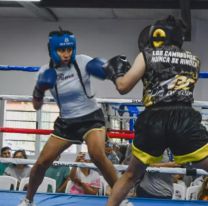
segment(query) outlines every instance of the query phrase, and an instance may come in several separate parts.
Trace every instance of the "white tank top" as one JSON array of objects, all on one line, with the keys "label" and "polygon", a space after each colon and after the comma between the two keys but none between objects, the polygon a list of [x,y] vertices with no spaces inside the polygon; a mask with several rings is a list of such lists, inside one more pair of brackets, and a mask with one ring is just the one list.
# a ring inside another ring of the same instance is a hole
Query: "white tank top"
[{"label": "white tank top", "polygon": [[[100,108],[96,102],[94,98],[88,98],[84,92],[83,88],[81,84],[76,70],[73,64],[71,64],[70,67],[66,66],[63,66],[56,69],[57,75],[57,83],[58,99],[56,93],[55,88],[51,89],[50,91],[52,95],[57,103],[58,105],[58,100],[59,98],[60,106],[60,114],[61,118],[71,118],[80,117],[91,113]],[[76,61],[80,70],[81,74],[88,96],[92,96],[90,81],[90,76],[87,72],[85,68],[86,68],[86,65],[92,58],[88,56],[84,55],[77,55],[76,57]],[[39,72],[40,74],[44,71],[49,68],[49,65],[45,65],[43,66],[42,66]]]}]

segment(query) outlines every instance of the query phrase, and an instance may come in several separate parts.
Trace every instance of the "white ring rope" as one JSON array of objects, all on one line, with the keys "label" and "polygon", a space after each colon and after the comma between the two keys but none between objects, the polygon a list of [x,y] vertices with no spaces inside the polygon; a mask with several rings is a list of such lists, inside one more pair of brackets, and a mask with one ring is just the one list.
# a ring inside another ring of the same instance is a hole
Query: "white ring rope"
[{"label": "white ring rope", "polygon": [[[98,103],[102,103],[117,104],[130,104],[134,105],[143,106],[141,100],[137,99],[121,99],[99,98],[95,98]],[[28,96],[10,95],[0,95],[0,100],[6,100],[23,101],[32,101],[32,96]],[[199,101],[195,100],[193,106],[199,107],[208,108],[208,101]],[[55,102],[53,98],[49,96],[45,96],[47,97],[44,97],[44,102]]]},{"label": "white ring rope", "polygon": [[196,169],[178,168],[162,167],[147,167],[146,170],[148,172],[155,173],[172,174],[180,174],[187,175],[191,174],[198,175],[203,175],[208,176],[208,172],[204,171],[206,170],[200,169]]},{"label": "white ring rope", "polygon": [[[208,172],[202,169],[194,169],[178,168],[160,167],[147,167],[146,170],[148,172],[154,173],[171,174],[181,174],[188,175],[192,174],[199,175],[203,175],[208,176]],[[98,170],[94,163],[88,163],[72,162],[58,161],[54,161],[53,165],[59,166],[62,165],[71,167],[75,167],[86,168],[86,167],[91,169]],[[0,163],[22,164],[34,165],[36,161],[37,160],[28,159],[10,158],[0,158]],[[114,164],[115,169],[120,172],[124,171],[127,169],[128,165],[124,165]]]}]

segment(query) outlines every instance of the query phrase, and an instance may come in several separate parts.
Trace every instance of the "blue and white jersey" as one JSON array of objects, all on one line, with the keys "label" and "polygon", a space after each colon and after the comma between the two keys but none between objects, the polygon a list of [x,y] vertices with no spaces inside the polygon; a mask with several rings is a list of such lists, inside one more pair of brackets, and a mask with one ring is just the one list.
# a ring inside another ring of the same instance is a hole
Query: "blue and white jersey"
[{"label": "blue and white jersey", "polygon": [[[99,109],[99,107],[94,98],[88,98],[84,92],[83,88],[81,84],[76,70],[73,64],[71,64],[69,68],[68,66],[63,66],[56,69],[57,75],[57,85],[58,97],[57,99],[57,94],[54,88],[50,90],[51,93],[58,105],[58,99],[59,97],[60,105],[60,114],[61,118],[71,118],[80,117],[91,113],[98,109]],[[76,61],[80,70],[81,74],[88,96],[92,96],[90,81],[90,76],[87,72],[85,68],[86,68],[86,65],[92,58],[88,56],[84,55],[77,55],[76,57]],[[50,65],[46,65],[42,67],[41,68],[39,72],[41,73],[50,67],[48,66]]]}]

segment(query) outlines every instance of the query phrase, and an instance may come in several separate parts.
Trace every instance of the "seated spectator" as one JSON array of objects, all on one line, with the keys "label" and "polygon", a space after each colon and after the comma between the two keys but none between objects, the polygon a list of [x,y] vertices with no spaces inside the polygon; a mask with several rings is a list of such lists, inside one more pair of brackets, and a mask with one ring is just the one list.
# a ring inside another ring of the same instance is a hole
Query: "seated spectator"
[{"label": "seated spectator", "polygon": [[105,152],[107,156],[108,159],[114,164],[118,164],[120,163],[120,159],[117,155],[113,148],[113,143],[109,141],[107,141],[105,145]]},{"label": "seated spectator", "polygon": [[[146,172],[143,177],[143,178],[137,181],[135,188],[136,186],[136,195],[137,197],[150,198],[172,199],[173,189],[173,179],[171,174],[166,174],[156,173]],[[169,162],[169,157],[167,153],[167,151],[165,151],[163,155],[163,159],[161,163],[156,163],[149,166],[154,167],[177,167],[180,166],[175,163],[170,161]]]},{"label": "seated spectator", "polygon": [[[11,148],[7,146],[6,147],[2,147],[1,152],[1,156],[0,157],[3,158],[11,158]],[[0,175],[3,175],[5,170],[10,164],[11,163],[0,163]]]},{"label": "seated spectator", "polygon": [[[14,177],[18,179],[18,183],[20,183],[21,179],[25,177],[29,177],[30,173],[31,167],[25,164],[12,164],[6,168],[4,172],[4,175],[6,175]],[[18,150],[13,154],[13,158],[18,158],[27,159],[27,156],[25,150]]]},{"label": "seated spectator", "polygon": [[[73,167],[70,172],[70,177],[73,184],[69,192],[71,194],[86,194],[95,195],[98,193],[100,186],[101,188],[101,183],[99,173],[91,169],[87,168],[81,168]],[[88,163],[91,162],[91,161],[88,154],[86,153],[81,153],[83,152],[79,153],[75,161],[78,162],[84,162]]]},{"label": "seated spectator", "polygon": [[[56,180],[56,192],[65,192],[66,185],[68,181],[70,178],[69,179],[69,174],[70,170],[68,166],[62,165],[54,165],[50,166],[47,170],[45,174],[46,177],[48,177],[52,178]],[[60,157],[59,155],[56,160],[57,161],[59,161]]]},{"label": "seated spectator", "polygon": [[206,177],[205,177],[202,185],[200,190],[198,194],[198,200],[201,200],[208,201],[208,176]]},{"label": "seated spectator", "polygon": [[184,179],[184,175],[180,174],[177,174],[173,175],[173,183],[180,184],[184,186],[184,187],[188,187],[187,186],[183,179]]},{"label": "seated spectator", "polygon": [[113,150],[116,154],[119,159],[119,164],[121,163],[121,159],[122,160],[124,155],[122,154],[121,149],[121,148],[118,143],[113,143]]}]

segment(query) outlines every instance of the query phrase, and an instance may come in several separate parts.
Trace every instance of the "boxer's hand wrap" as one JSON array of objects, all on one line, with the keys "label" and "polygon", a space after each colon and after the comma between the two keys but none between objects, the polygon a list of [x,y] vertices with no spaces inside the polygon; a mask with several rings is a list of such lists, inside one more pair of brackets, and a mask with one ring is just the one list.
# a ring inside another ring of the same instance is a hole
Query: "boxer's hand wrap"
[{"label": "boxer's hand wrap", "polygon": [[36,85],[33,91],[33,98],[38,101],[42,101],[44,97],[45,93],[45,92],[40,90]]},{"label": "boxer's hand wrap", "polygon": [[107,61],[103,66],[103,70],[104,69],[106,74],[106,78],[112,80],[115,84],[115,82],[118,77],[124,76],[127,71],[131,68],[131,66],[126,57],[127,56],[119,55],[117,56],[116,56]]}]

